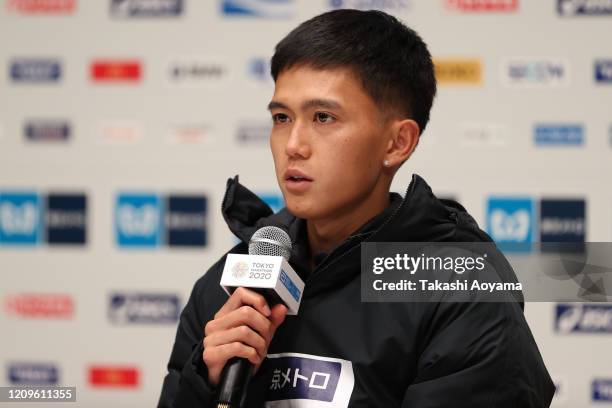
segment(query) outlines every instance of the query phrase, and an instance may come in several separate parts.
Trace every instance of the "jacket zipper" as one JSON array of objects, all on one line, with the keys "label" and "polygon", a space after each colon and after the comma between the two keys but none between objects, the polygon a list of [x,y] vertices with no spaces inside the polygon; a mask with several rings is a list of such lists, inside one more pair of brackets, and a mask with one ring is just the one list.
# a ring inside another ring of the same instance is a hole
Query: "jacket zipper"
[{"label": "jacket zipper", "polygon": [[[368,242],[370,238],[389,223],[396,216],[399,211],[405,204],[407,200],[408,194],[412,187],[413,187],[411,182],[406,191],[404,198],[400,204],[388,218],[374,231],[366,238],[359,243]],[[325,270],[331,265],[335,263],[341,259],[349,253],[354,247],[346,251],[340,255],[335,259],[326,264],[320,269],[315,268],[309,278],[305,284],[312,279],[315,275],[320,273]],[[327,259],[333,255],[333,251],[320,262],[324,263]],[[359,236],[354,234],[347,239],[350,240]]]}]

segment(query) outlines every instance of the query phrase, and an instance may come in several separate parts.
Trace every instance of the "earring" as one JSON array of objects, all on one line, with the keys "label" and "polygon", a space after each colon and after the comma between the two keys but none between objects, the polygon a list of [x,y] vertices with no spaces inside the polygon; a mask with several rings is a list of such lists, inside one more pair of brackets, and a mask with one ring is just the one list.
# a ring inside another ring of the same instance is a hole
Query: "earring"
[{"label": "earring", "polygon": [[383,164],[384,164],[385,167],[389,167],[390,165],[390,164],[389,160],[384,160]]}]

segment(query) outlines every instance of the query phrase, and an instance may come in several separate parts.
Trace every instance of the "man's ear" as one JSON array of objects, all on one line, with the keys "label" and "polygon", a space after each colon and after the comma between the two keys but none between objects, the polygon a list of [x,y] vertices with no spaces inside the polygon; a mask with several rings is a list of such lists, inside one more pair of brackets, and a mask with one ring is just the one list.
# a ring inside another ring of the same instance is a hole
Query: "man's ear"
[{"label": "man's ear", "polygon": [[391,127],[391,136],[388,142],[387,150],[385,154],[385,166],[387,167],[396,169],[405,161],[409,158],[415,149],[419,141],[420,131],[419,125],[412,119],[395,120]]}]

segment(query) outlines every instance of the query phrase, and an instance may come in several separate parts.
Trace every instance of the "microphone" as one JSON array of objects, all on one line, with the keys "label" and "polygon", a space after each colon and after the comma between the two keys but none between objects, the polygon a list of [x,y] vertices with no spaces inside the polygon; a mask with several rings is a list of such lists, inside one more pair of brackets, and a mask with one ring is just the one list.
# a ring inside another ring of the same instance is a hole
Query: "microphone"
[{"label": "microphone", "polygon": [[[259,229],[254,233],[249,243],[249,254],[228,254],[220,283],[223,288],[230,296],[237,287],[246,287],[263,295],[270,306],[281,303],[288,307],[287,315],[297,315],[304,287],[304,283],[288,263],[292,246],[290,238],[285,231],[277,227],[268,226]],[[235,357],[228,360],[222,372],[217,402],[217,408],[238,408],[242,406],[246,397],[248,383],[252,374],[253,366],[247,359]]]}]

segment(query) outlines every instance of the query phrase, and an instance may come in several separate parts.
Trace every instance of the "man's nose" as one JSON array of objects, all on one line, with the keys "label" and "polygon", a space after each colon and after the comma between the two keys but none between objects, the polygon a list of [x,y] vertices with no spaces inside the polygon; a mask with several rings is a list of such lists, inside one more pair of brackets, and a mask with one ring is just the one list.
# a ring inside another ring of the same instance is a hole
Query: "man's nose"
[{"label": "man's nose", "polygon": [[303,122],[298,120],[291,129],[286,146],[286,153],[288,157],[307,159],[311,153],[311,149],[308,128]]}]

